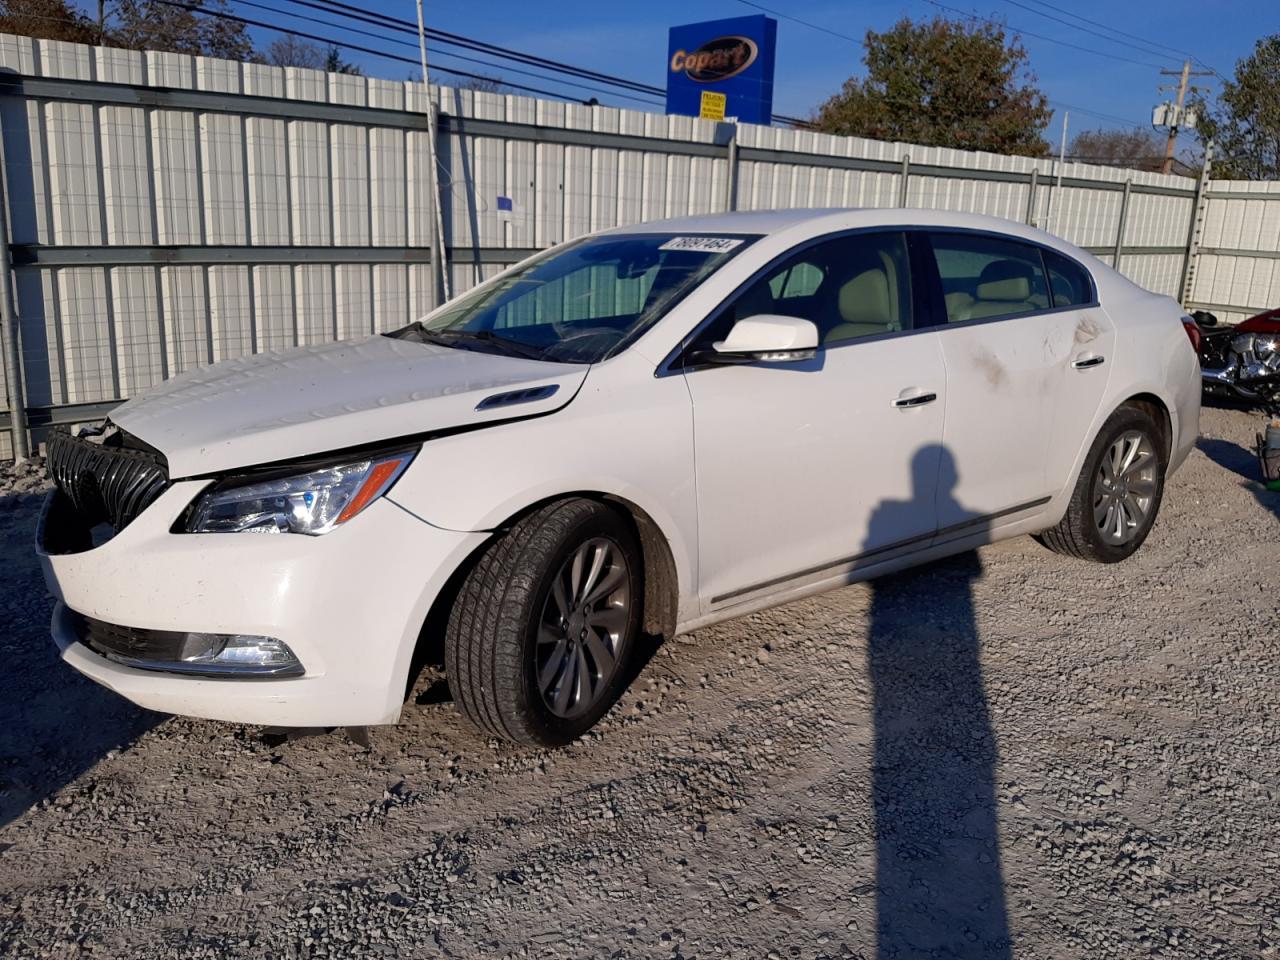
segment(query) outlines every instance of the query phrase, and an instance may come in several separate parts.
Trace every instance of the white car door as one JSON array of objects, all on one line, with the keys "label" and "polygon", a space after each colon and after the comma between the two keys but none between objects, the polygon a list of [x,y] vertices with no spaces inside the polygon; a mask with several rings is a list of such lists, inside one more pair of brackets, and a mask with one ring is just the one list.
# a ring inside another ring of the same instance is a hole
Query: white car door
[{"label": "white car door", "polygon": [[992,522],[1038,507],[1071,480],[1067,475],[1104,393],[1111,366],[1107,362],[1115,343],[1114,325],[1094,303],[1093,285],[1084,269],[1066,257],[1028,243],[987,234],[958,231],[931,233],[930,239],[945,302],[946,323],[939,328],[947,378],[947,420],[943,442],[954,458],[957,473],[953,498],[940,503],[938,521],[942,531],[979,515]]},{"label": "white car door", "polygon": [[856,233],[821,241],[798,251],[764,273],[713,320],[689,352],[725,336],[735,320],[764,312],[802,317],[817,324],[821,346],[813,361],[735,365],[686,365],[685,374],[693,405],[700,554],[699,590],[705,612],[840,574],[928,543],[936,527],[935,492],[943,428],[944,367],[937,330],[913,330],[913,294],[906,238],[900,233]]}]

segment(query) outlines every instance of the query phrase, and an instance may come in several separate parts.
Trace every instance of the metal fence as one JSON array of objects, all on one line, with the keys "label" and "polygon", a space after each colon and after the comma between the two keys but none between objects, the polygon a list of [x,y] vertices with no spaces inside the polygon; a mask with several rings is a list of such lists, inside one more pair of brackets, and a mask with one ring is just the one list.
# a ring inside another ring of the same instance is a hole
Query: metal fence
[{"label": "metal fence", "polygon": [[[429,251],[432,214],[423,85],[154,52],[143,53],[0,35],[0,110],[10,242],[27,406],[33,427],[100,417],[116,402],[181,371],[229,357],[395,328],[434,306]],[[722,210],[798,206],[930,207],[979,212],[1036,223],[1094,252],[1148,288],[1224,309],[1230,319],[1276,300],[1280,194],[1257,184],[1221,184],[1087,165],[933,148],[534,99],[432,87],[441,116],[438,149],[446,242],[452,287],[458,292],[536,250],[595,229],[657,218]]]}]

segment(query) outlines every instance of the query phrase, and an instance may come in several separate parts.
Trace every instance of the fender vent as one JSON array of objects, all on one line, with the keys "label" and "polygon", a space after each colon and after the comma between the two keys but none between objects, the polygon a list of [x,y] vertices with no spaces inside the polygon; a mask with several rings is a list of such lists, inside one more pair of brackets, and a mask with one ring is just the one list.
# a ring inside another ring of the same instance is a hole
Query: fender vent
[{"label": "fender vent", "polygon": [[517,390],[490,395],[479,402],[475,407],[476,411],[531,402],[548,398],[556,393],[559,388],[559,384],[549,384],[536,387],[524,388]]}]

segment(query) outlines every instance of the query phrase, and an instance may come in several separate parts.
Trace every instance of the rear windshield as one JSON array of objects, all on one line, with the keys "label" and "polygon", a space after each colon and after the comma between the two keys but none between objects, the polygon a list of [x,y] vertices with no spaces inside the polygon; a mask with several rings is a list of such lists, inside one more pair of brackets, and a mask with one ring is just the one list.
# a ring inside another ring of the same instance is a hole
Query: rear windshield
[{"label": "rear windshield", "polygon": [[394,334],[471,349],[482,349],[562,362],[594,363],[618,351],[667,312],[692,289],[752,243],[758,236],[660,233],[592,237],[533,260],[496,283],[464,295],[437,315]]}]

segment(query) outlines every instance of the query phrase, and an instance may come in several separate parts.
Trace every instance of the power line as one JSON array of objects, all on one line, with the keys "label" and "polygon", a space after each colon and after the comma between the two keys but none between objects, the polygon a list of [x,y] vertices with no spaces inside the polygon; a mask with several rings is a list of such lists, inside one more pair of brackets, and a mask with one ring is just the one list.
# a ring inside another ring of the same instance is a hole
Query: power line
[{"label": "power line", "polygon": [[[602,83],[665,98],[666,92],[663,88],[583,68],[444,31],[428,28],[426,34],[437,42],[460,46],[489,55],[537,66],[548,70],[586,77]],[[417,31],[416,24],[384,14],[370,12],[336,0],[326,0],[323,7],[310,0],[288,0],[293,3],[333,12],[343,16],[401,31]],[[774,114],[772,119],[800,127],[809,126],[807,121],[789,116]]]},{"label": "power line", "polygon": [[791,15],[766,7],[751,0],[738,0],[738,2],[773,15],[802,25],[814,30],[842,39],[860,44],[864,41],[848,35]]},{"label": "power line", "polygon": [[[598,87],[574,81],[551,77],[513,67],[487,61],[457,53],[438,51],[435,56],[459,60],[520,75],[573,87],[578,87],[594,93],[606,93]],[[296,19],[403,46],[417,48],[416,42],[385,36],[344,24],[340,24],[299,13],[287,14]],[[278,8],[250,0],[237,0],[239,6],[247,6],[274,13],[284,13]],[[655,101],[622,93],[611,93],[611,95],[652,105]],[[441,71],[449,72],[447,68],[440,66]],[[502,78],[489,78],[501,81]]]},{"label": "power line", "polygon": [[[426,28],[425,32],[428,38],[443,43],[535,66],[649,94],[666,96],[663,88],[572,65],[433,28]],[[391,16],[366,10],[337,0],[327,0],[323,3],[317,3],[312,0],[288,0],[296,5],[305,6],[417,36],[417,23]]]},{"label": "power line", "polygon": [[[273,24],[224,12],[212,11],[195,4],[183,3],[176,0],[156,0],[161,4],[187,10],[207,16],[235,21],[243,24],[288,34],[317,42],[364,53],[387,59],[410,64],[416,67],[420,66],[418,60],[379,50],[283,27]],[[546,96],[580,102],[578,97],[571,97],[562,93],[510,82],[502,81],[509,87]],[[473,79],[492,82],[495,77],[450,68],[440,67],[441,72]]]},{"label": "power line", "polygon": [[1067,20],[1039,10],[1017,0],[1003,0],[1003,2],[1079,31],[1100,38],[1109,42],[1128,47],[1146,55],[1165,56],[1161,51],[1141,46],[1080,25],[1074,24]]},{"label": "power line", "polygon": [[1221,74],[1208,64],[1189,51],[1173,47],[1132,34],[1110,25],[1099,22],[1050,3],[1045,0],[1030,0],[1034,3],[1092,25],[1109,30],[1117,34],[1184,57],[1190,57],[1209,69],[1221,78]]},{"label": "power line", "polygon": [[980,16],[942,3],[937,0],[925,0],[934,6],[960,15],[970,20],[982,22],[1023,35],[1028,36],[1101,57],[1158,70],[1163,68],[1164,64],[1141,61],[1115,54],[1097,50],[1029,31],[989,18]]},{"label": "power line", "polygon": [[1048,100],[1051,105],[1076,113],[1084,114],[1102,120],[1124,126],[1141,129],[1145,129],[1145,125],[1128,119],[1055,100]]},{"label": "power line", "polygon": [[[427,28],[426,34],[437,42],[460,46],[492,56],[508,59],[549,70],[585,77],[607,85],[616,86],[665,98],[666,92],[664,88],[576,66],[437,29]],[[416,36],[417,24],[388,15],[364,10],[339,0],[323,0],[323,6],[311,0],[289,0],[290,3],[321,9],[360,21],[401,31],[411,31]],[[772,119],[800,127],[810,126],[807,120],[773,113]]]}]

